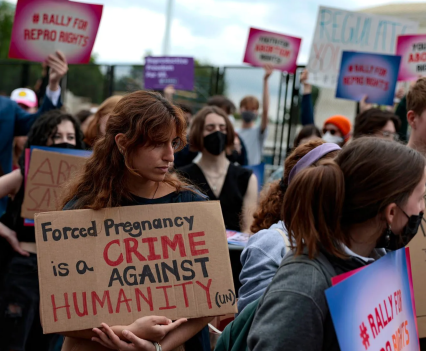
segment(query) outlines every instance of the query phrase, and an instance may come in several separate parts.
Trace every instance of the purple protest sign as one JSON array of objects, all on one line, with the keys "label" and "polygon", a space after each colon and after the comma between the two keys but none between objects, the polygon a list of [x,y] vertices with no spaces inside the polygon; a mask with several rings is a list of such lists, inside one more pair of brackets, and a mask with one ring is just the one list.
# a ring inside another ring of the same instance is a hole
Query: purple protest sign
[{"label": "purple protest sign", "polygon": [[145,57],[144,82],[145,89],[163,89],[168,85],[173,85],[175,89],[186,90],[192,91],[194,87],[194,60],[190,57]]}]

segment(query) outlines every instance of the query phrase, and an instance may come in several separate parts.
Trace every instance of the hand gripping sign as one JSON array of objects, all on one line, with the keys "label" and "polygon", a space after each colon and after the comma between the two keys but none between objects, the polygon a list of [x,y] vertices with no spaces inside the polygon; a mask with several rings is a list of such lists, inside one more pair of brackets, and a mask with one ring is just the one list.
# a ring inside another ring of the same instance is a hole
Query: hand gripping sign
[{"label": "hand gripping sign", "polygon": [[86,329],[100,326],[102,322],[112,325],[128,325],[138,318],[147,315],[163,315],[171,319],[213,316],[236,312],[236,294],[234,289],[224,224],[219,201],[137,206],[102,209],[98,211],[80,210],[42,213],[36,214],[35,223],[40,289],[40,306],[44,333]]},{"label": "hand gripping sign", "polygon": [[42,62],[46,59],[47,55],[59,50],[63,52],[67,58],[68,63],[75,64],[88,63],[96,37],[102,14],[103,5],[88,4],[71,1],[31,0],[19,0],[16,7],[15,15],[9,52],[9,58],[14,58]]}]

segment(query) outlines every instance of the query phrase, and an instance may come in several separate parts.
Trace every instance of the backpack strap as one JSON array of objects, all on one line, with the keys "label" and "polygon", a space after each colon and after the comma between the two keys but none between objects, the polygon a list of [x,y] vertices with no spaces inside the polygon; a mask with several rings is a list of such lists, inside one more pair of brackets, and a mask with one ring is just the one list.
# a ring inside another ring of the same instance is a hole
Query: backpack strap
[{"label": "backpack strap", "polygon": [[286,247],[289,248],[290,248],[290,243],[288,238],[286,234],[282,229],[276,228],[274,229],[279,232],[283,239]]}]

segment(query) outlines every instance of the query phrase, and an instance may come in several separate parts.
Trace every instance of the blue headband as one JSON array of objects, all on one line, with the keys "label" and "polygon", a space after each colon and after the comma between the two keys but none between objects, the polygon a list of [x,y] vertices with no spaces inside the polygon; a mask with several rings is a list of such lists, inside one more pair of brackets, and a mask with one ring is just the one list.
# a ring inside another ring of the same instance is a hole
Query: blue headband
[{"label": "blue headband", "polygon": [[293,168],[290,173],[288,181],[289,184],[296,174],[315,163],[325,155],[333,151],[342,150],[337,144],[333,143],[324,143],[309,152],[300,159]]}]

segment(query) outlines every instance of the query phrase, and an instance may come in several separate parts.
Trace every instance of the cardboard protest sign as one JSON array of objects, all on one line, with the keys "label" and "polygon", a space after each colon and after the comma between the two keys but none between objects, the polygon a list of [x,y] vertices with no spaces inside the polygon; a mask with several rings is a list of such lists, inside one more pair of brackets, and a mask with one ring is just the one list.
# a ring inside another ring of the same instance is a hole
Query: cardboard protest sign
[{"label": "cardboard protest sign", "polygon": [[175,89],[186,90],[193,90],[194,86],[194,60],[190,57],[145,57],[144,78],[144,85],[145,89],[163,89],[168,85],[173,85]]},{"label": "cardboard protest sign", "polygon": [[423,218],[422,224],[415,237],[411,240],[407,246],[410,250],[411,262],[411,267],[413,284],[414,296],[416,305],[417,319],[419,338],[426,338],[426,281],[425,277],[426,267],[426,222]]},{"label": "cardboard protest sign", "polygon": [[[31,153],[35,149],[58,153],[77,156],[82,157],[89,157],[92,153],[92,151],[84,150],[73,149],[57,148],[52,149],[52,147],[35,146],[31,146],[31,148],[25,150],[25,168],[24,181],[26,186],[30,165]],[[24,220],[24,226],[34,226],[34,220],[26,218]],[[54,210],[58,209],[55,206]],[[65,1],[67,0],[62,0]]]},{"label": "cardboard protest sign", "polygon": [[336,97],[359,101],[366,95],[369,97],[365,100],[369,103],[375,103],[383,105],[393,105],[395,90],[400,62],[400,56],[372,54],[366,53],[348,52],[344,51],[342,55],[341,65],[336,92]]},{"label": "cardboard protest sign", "polygon": [[38,212],[53,211],[57,210],[57,199],[59,199],[61,191],[61,185],[82,168],[87,158],[36,149],[31,154],[31,158],[30,165],[26,181],[25,193],[24,200],[21,211],[22,218],[34,218],[34,214]]},{"label": "cardboard protest sign", "polygon": [[321,6],[318,13],[310,54],[307,67],[309,71],[309,83],[326,88],[335,88],[337,83],[342,51],[355,51],[394,55],[395,53],[397,36],[403,34],[417,34],[418,23],[404,19],[348,11]]},{"label": "cardboard protest sign", "polygon": [[276,69],[290,73],[295,73],[298,64],[296,63],[301,43],[301,38],[294,37],[277,33],[262,30],[253,28],[250,29],[243,62],[248,63],[254,66],[261,67],[267,64],[272,64]]},{"label": "cardboard protest sign", "polygon": [[96,37],[103,10],[103,5],[88,4],[71,1],[31,0],[19,0],[16,7],[8,58],[14,58],[42,62],[51,54],[58,50],[62,51],[66,56],[68,63],[75,64],[88,63]]},{"label": "cardboard protest sign", "polygon": [[419,351],[419,343],[416,325],[415,311],[412,300],[410,281],[407,263],[406,251],[405,248],[392,252],[336,285],[325,291],[331,315],[341,350],[350,351],[364,351],[368,350],[375,351],[383,350],[390,351],[398,350]]},{"label": "cardboard protest sign", "polygon": [[221,315],[236,312],[236,296],[233,283],[224,223],[219,202],[204,202],[135,206],[103,209],[98,211],[81,210],[41,213],[36,214],[35,222],[40,288],[41,311],[44,333],[85,329],[100,326],[102,321],[112,325],[128,325],[138,318],[147,315],[163,315],[171,319]]},{"label": "cardboard protest sign", "polygon": [[408,81],[417,80],[421,76],[426,76],[426,34],[421,35],[406,35],[398,36],[397,43],[396,54],[401,56],[401,61],[398,79],[400,81]]}]

